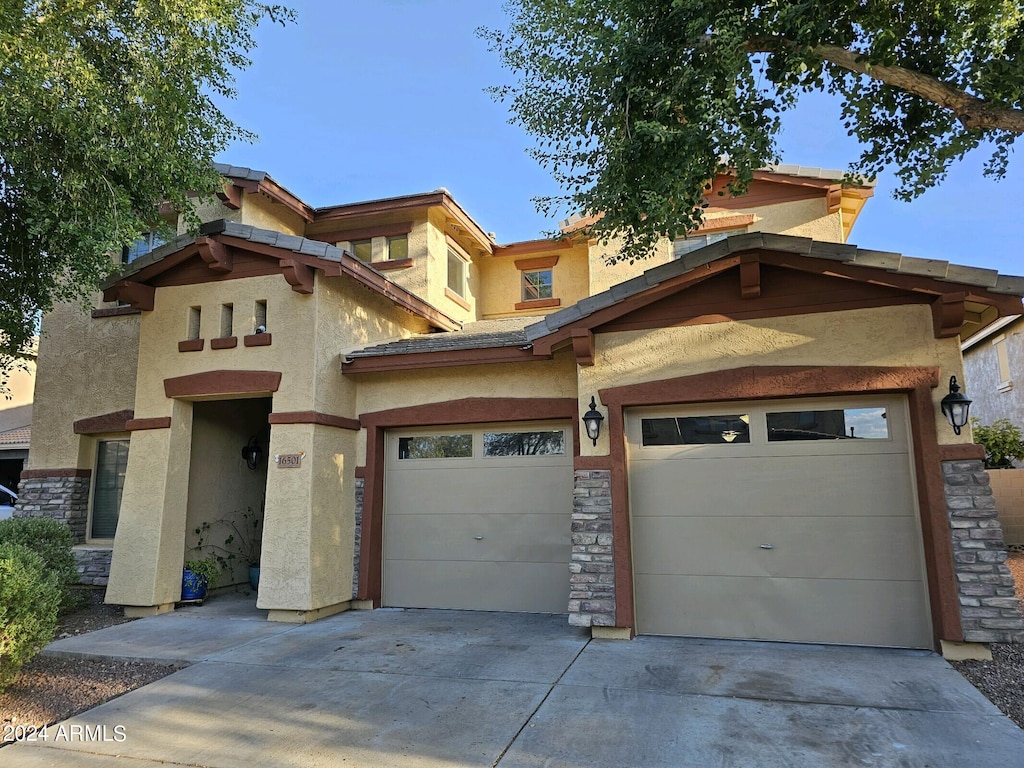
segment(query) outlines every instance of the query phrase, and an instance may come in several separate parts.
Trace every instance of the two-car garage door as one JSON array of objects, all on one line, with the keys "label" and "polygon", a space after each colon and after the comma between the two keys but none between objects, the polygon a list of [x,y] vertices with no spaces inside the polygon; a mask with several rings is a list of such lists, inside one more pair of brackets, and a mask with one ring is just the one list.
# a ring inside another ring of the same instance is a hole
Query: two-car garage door
[{"label": "two-car garage door", "polygon": [[453,427],[389,432],[386,445],[383,603],[388,606],[565,613],[568,602],[568,572],[572,502],[572,428],[566,424],[545,422],[528,424]]},{"label": "two-car garage door", "polygon": [[780,401],[634,410],[628,414],[629,483],[637,628],[641,633],[916,647],[931,647],[931,634],[904,401],[898,397],[881,399]]}]

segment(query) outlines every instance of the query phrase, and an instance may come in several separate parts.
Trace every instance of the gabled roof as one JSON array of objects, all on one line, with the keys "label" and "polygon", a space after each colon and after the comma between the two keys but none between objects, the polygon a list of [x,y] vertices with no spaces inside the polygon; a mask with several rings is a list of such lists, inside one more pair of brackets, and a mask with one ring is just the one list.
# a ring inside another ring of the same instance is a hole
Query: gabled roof
[{"label": "gabled roof", "polygon": [[0,433],[0,447],[8,449],[14,447],[29,446],[31,434],[31,425],[13,428]]},{"label": "gabled roof", "polygon": [[[951,337],[995,321],[999,316],[1020,312],[1024,278],[999,275],[996,271],[972,267],[784,235],[754,233],[734,236],[648,270],[636,277],[533,322],[520,332],[497,334],[435,334],[411,338],[350,353],[342,367],[345,373],[546,359],[556,350],[570,345],[580,365],[593,364],[594,334],[605,326],[611,330],[653,327],[666,317],[646,310],[694,288],[720,282],[710,300],[705,296],[689,316],[685,307],[672,318],[675,324],[688,318],[696,322],[713,322],[717,320],[915,303],[930,304],[936,337]],[[809,304],[778,302],[778,296],[761,299],[761,278],[768,275],[795,275],[804,294],[810,295]],[[841,301],[830,297],[841,294]]]},{"label": "gabled roof", "polygon": [[235,251],[277,261],[278,268],[295,292],[312,293],[314,289],[313,270],[319,271],[328,276],[346,275],[400,307],[427,320],[432,326],[448,331],[458,330],[463,325],[345,251],[327,243],[223,220],[203,224],[198,237],[181,236],[127,265],[123,271],[100,284],[106,301],[122,300],[147,311],[153,308],[154,287],[150,282],[184,262],[197,257],[214,273],[222,276],[232,272]]},{"label": "gabled roof", "polygon": [[[749,233],[732,236],[692,252],[681,258],[648,270],[636,277],[549,315],[526,329],[527,339],[532,342],[592,316],[599,311],[641,294],[653,287],[729,256],[758,249],[795,254],[820,261],[875,269],[887,274],[921,278],[938,283],[950,283],[976,290],[979,299],[985,300],[980,294],[997,294],[1018,298],[1016,309],[1020,309],[1019,297],[1024,295],[1024,277],[1003,276],[994,270],[951,264],[947,261],[918,258],[890,252],[861,249],[853,245],[817,241],[807,238],[768,233]],[[944,293],[933,284],[934,294]],[[957,289],[950,284],[949,293]]]}]

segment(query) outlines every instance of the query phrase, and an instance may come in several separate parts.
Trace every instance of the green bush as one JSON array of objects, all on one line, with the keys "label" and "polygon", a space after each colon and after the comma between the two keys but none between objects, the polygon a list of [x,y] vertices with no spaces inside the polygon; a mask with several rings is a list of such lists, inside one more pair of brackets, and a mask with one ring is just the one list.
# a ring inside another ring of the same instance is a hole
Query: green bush
[{"label": "green bush", "polygon": [[0,693],[14,679],[21,667],[38,653],[52,638],[57,625],[57,617],[63,593],[56,575],[49,572],[45,561],[39,554],[20,544],[5,542],[0,544]]},{"label": "green bush", "polygon": [[982,445],[986,451],[985,464],[986,468],[993,469],[1012,468],[1014,460],[1021,461],[1024,457],[1024,438],[1020,429],[1006,419],[998,419],[989,426],[981,425],[979,420],[972,419],[972,430],[975,442]]},{"label": "green bush", "polygon": [[62,522],[46,518],[14,518],[0,521],[0,543],[8,542],[20,544],[39,554],[45,561],[48,571],[56,576],[58,585],[61,591],[61,611],[66,612],[79,606],[81,602],[81,595],[71,587],[80,581],[72,551],[73,538],[70,528]]}]

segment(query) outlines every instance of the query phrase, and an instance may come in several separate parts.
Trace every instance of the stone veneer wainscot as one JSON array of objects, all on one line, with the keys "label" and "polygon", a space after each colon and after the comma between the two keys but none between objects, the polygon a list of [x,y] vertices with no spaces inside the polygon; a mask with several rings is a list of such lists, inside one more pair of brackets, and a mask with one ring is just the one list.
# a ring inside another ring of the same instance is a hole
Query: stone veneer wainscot
[{"label": "stone veneer wainscot", "polygon": [[574,495],[571,527],[572,545],[570,568],[569,623],[575,626],[597,626],[614,627],[616,618],[611,496],[611,470],[576,470],[574,474]]}]

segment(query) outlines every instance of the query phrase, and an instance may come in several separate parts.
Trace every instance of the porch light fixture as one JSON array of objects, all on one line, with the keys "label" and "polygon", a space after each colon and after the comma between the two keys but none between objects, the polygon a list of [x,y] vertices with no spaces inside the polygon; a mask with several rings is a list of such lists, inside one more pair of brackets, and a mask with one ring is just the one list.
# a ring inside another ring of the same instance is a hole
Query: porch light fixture
[{"label": "porch light fixture", "polygon": [[961,428],[967,424],[970,404],[973,402],[961,393],[956,376],[950,376],[949,393],[941,401],[941,410],[957,435],[961,434]]},{"label": "porch light fixture", "polygon": [[263,454],[263,449],[258,440],[257,436],[253,435],[241,450],[241,454],[246,463],[247,467],[251,470],[256,470],[262,462]]},{"label": "porch light fixture", "polygon": [[582,418],[586,428],[587,436],[592,439],[594,445],[596,445],[601,429],[601,425],[604,419],[603,415],[596,409],[596,401],[593,395],[590,404],[590,409]]}]

